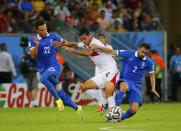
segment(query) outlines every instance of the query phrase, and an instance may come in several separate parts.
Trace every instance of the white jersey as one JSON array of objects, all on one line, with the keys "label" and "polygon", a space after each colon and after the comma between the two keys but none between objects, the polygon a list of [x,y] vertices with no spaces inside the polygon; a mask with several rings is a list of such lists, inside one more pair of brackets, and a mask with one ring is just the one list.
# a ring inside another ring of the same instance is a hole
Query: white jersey
[{"label": "white jersey", "polygon": [[[112,55],[105,53],[99,50],[97,50],[90,56],[89,56],[94,63],[101,71],[101,72],[106,70],[112,68],[116,69],[117,67],[116,61],[112,58]],[[102,42],[97,39],[95,39],[94,36],[91,40],[91,41],[89,45],[94,44],[100,46],[105,47],[105,46]],[[81,41],[79,44],[78,42],[78,47],[86,49],[90,48],[83,43]]]},{"label": "white jersey", "polygon": [[[95,75],[99,75],[97,74],[101,73],[101,69],[97,66],[95,68]],[[105,47],[111,49],[113,49],[111,45],[107,44],[105,44]]]}]

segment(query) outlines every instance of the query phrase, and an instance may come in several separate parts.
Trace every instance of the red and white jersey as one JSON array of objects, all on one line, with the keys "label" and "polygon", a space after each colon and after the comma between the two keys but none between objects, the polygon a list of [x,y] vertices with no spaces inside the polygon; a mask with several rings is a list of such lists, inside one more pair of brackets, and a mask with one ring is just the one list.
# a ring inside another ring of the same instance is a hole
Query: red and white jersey
[{"label": "red and white jersey", "polygon": [[[112,55],[109,54],[101,51],[102,50],[97,50],[90,56],[89,56],[96,66],[100,69],[101,69],[101,72],[111,68],[117,69],[117,65],[115,60],[113,59]],[[105,47],[105,46],[102,42],[97,39],[95,39],[94,36],[91,40],[91,41],[89,45],[94,44],[100,46]],[[86,46],[83,42],[79,42],[81,43],[78,43],[78,47],[85,49],[85,50],[89,48],[90,47]]]},{"label": "red and white jersey", "polygon": [[[101,74],[101,69],[99,67],[95,66],[95,75],[99,74],[100,72]],[[107,44],[105,44],[105,47],[111,49],[113,49],[111,45]]]}]

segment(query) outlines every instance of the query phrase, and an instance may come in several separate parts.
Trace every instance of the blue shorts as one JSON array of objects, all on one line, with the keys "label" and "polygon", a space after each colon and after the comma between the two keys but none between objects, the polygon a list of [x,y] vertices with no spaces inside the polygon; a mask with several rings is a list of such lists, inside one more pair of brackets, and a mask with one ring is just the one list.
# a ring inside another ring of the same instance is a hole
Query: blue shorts
[{"label": "blue shorts", "polygon": [[57,80],[58,80],[58,79],[61,74],[62,70],[62,66],[61,65],[57,65],[55,66],[51,66],[47,68],[44,72],[41,72],[40,76],[41,74],[41,81],[43,79],[47,79],[51,76],[54,75]]},{"label": "blue shorts", "polygon": [[141,87],[141,83],[139,84],[134,81],[130,80],[126,80],[122,79],[120,80],[119,80],[117,84],[117,87],[118,89],[121,82],[126,82],[128,85],[128,99],[130,103],[136,102],[139,103],[140,106],[142,103],[142,98]]}]

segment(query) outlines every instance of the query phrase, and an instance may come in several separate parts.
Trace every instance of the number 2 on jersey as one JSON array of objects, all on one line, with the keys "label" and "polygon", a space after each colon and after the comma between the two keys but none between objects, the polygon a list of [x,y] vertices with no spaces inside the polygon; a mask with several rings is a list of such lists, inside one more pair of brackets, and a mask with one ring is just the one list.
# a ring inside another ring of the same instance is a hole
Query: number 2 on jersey
[{"label": "number 2 on jersey", "polygon": [[135,72],[137,70],[137,66],[134,66],[134,68],[133,72]]},{"label": "number 2 on jersey", "polygon": [[51,47],[47,46],[45,47],[44,48],[44,53],[46,54],[50,53],[50,48]]}]

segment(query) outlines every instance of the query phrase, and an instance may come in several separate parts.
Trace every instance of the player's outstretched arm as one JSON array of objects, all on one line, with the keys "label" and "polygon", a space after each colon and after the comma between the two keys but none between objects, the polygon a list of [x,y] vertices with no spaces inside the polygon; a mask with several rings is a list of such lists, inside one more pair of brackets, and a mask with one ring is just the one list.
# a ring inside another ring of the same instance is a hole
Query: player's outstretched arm
[{"label": "player's outstretched arm", "polygon": [[156,90],[155,87],[155,74],[153,73],[150,74],[150,79],[151,85],[152,87],[151,92],[158,97],[160,97],[160,96]]},{"label": "player's outstretched arm", "polygon": [[66,40],[61,41],[63,42],[53,41],[52,42],[52,43],[55,47],[60,48],[63,46],[73,47],[77,47],[78,43],[76,42],[69,42]]},{"label": "player's outstretched arm", "polygon": [[90,48],[94,50],[97,49],[98,49],[106,53],[111,54],[114,56],[116,55],[116,51],[109,48],[104,47],[93,44],[92,45],[91,43]]},{"label": "player's outstretched arm", "polygon": [[62,48],[67,51],[71,52],[78,55],[84,56],[88,56],[92,54],[94,52],[91,50],[77,50],[77,49],[65,46],[62,47]]}]

